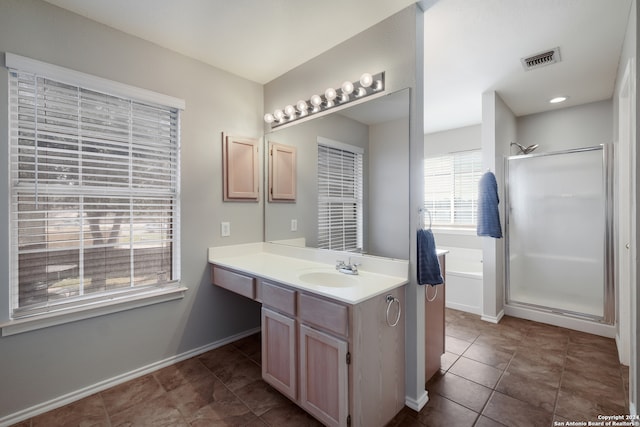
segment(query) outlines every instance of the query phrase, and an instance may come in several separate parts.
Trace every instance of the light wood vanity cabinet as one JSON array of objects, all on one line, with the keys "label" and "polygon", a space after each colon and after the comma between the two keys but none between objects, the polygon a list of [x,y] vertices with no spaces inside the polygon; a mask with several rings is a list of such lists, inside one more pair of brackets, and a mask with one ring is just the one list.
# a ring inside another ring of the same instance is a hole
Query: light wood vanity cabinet
[{"label": "light wood vanity cabinet", "polygon": [[261,281],[260,285],[263,305],[262,312],[262,375],[264,380],[287,396],[327,426],[344,426],[348,424],[348,328],[348,306],[267,281]]},{"label": "light wood vanity cabinet", "polygon": [[256,299],[256,279],[253,277],[216,266],[211,266],[211,282],[216,285],[251,299]]},{"label": "light wood vanity cabinet", "polygon": [[335,337],[301,323],[299,327],[300,346],[299,344],[300,393],[299,402],[300,406],[327,426],[344,426],[350,424],[348,408],[348,366],[350,362],[347,341]]},{"label": "light wood vanity cabinet", "polygon": [[[405,386],[404,285],[354,305],[267,280],[256,278],[256,298],[262,302],[262,378],[327,426],[357,426],[368,427],[385,426],[404,406]],[[395,327],[388,325],[394,323],[399,305],[403,306]],[[236,277],[217,274],[216,278]]]},{"label": "light wood vanity cabinet", "polygon": [[425,284],[426,299],[425,304],[425,381],[427,381],[436,373],[440,370],[441,364],[441,357],[445,352],[445,286],[446,282],[445,267],[445,255],[439,255],[438,258],[442,275],[445,283],[433,287]]},{"label": "light wood vanity cabinet", "polygon": [[262,311],[262,376],[265,381],[293,400],[297,400],[297,356],[296,333],[296,323],[295,319],[278,313],[263,306]]}]

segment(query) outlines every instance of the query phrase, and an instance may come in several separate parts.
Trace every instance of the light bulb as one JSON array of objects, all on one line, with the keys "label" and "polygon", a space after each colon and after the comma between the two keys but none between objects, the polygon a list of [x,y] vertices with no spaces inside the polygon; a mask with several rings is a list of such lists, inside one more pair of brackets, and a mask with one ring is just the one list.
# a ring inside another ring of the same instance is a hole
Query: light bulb
[{"label": "light bulb", "polygon": [[356,97],[361,97],[365,95],[366,95],[366,89],[362,88],[364,87],[359,87],[356,92]]},{"label": "light bulb", "polygon": [[349,81],[345,81],[341,86],[341,91],[342,89],[343,94],[348,95],[350,94],[354,91],[354,87],[353,83]]},{"label": "light bulb", "polygon": [[322,102],[322,100],[320,96],[316,94],[311,96],[310,101],[313,106],[319,106]]},{"label": "light bulb", "polygon": [[373,85],[373,89],[374,91],[378,91],[381,90],[383,85],[381,80],[376,80],[374,84]]},{"label": "light bulb", "polygon": [[282,110],[278,109],[279,110],[275,110],[273,114],[274,117],[278,122],[282,120],[284,116],[284,114]]},{"label": "light bulb", "polygon": [[284,113],[290,118],[294,117],[295,115],[295,108],[291,105],[286,105],[284,109]]},{"label": "light bulb", "polygon": [[328,88],[325,92],[325,97],[327,100],[328,101],[333,101],[337,96],[336,90],[332,88]]},{"label": "light bulb", "polygon": [[268,113],[264,115],[264,120],[265,122],[270,124],[271,123],[275,120],[274,116],[270,113]]},{"label": "light bulb", "polygon": [[343,103],[348,102],[350,98],[348,94],[344,94],[344,92],[340,97],[340,102]]},{"label": "light bulb", "polygon": [[360,78],[360,82],[361,86],[366,88],[370,86],[373,82],[373,78],[371,74],[369,73],[364,73]]},{"label": "light bulb", "polygon": [[306,101],[302,100],[299,100],[296,105],[299,112],[300,111],[302,113],[306,112],[308,109],[308,105]]}]

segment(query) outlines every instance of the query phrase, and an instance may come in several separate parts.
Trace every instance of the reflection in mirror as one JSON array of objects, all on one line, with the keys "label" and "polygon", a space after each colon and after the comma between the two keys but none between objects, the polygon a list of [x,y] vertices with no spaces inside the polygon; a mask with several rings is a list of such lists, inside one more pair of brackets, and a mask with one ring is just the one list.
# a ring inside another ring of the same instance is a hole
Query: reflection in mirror
[{"label": "reflection in mirror", "polygon": [[297,177],[296,168],[296,148],[290,146],[273,143],[269,143],[269,154],[268,171],[269,175],[268,188],[269,201],[295,201],[296,197],[296,181]]},{"label": "reflection in mirror", "polygon": [[[295,147],[297,154],[297,196],[294,202],[281,202],[273,201],[265,203],[265,241],[361,252],[373,255],[397,258],[409,258],[409,249],[406,243],[409,239],[409,88],[355,106],[269,133],[264,138],[265,144],[279,144]],[[358,196],[357,175],[362,176],[361,197]],[[358,172],[357,153],[361,153],[361,166]]]}]

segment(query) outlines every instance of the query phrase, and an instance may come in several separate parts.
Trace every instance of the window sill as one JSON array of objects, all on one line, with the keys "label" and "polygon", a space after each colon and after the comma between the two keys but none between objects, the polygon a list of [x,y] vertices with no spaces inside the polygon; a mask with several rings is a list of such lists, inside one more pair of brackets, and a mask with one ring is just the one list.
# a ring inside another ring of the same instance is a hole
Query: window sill
[{"label": "window sill", "polygon": [[187,288],[183,286],[179,286],[150,294],[144,294],[83,306],[40,315],[13,320],[0,324],[1,336],[8,336],[72,322],[128,310],[132,309],[183,298]]}]

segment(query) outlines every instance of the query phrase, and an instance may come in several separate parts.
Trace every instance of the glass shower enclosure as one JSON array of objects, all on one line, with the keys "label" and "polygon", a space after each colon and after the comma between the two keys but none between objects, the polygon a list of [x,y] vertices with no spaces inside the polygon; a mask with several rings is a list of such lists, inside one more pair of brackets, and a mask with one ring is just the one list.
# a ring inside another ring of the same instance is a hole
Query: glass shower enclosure
[{"label": "glass shower enclosure", "polygon": [[602,146],[541,154],[507,157],[506,162],[506,294],[507,304],[520,306],[610,324],[614,321],[614,296],[612,275],[611,190],[608,146]]}]

